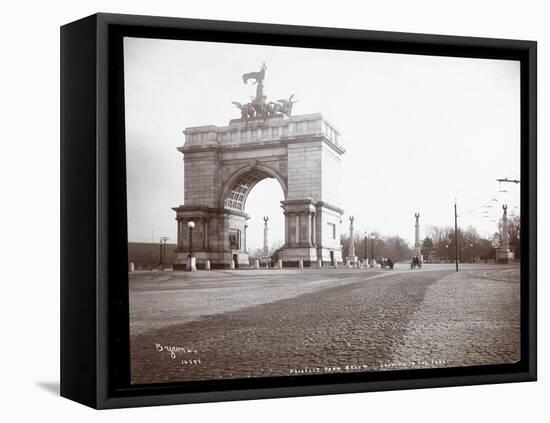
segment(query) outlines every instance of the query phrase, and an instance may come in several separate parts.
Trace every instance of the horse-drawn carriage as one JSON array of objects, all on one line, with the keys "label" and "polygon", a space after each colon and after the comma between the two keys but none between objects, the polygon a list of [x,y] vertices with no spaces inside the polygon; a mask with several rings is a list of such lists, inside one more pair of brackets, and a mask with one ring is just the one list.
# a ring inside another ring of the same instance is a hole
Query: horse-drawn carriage
[{"label": "horse-drawn carriage", "polygon": [[411,269],[415,269],[416,268],[421,269],[422,267],[422,258],[419,256],[412,256],[411,261],[411,265],[410,263]]},{"label": "horse-drawn carriage", "polygon": [[385,269],[392,270],[394,267],[394,263],[392,259],[390,258],[381,257],[379,260],[380,267],[381,269]]}]

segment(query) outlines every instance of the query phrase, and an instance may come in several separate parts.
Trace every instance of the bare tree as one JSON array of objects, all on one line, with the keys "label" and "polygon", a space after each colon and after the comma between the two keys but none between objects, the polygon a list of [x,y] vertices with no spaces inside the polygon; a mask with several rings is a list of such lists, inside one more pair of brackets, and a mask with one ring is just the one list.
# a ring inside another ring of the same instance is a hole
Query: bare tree
[{"label": "bare tree", "polygon": [[[398,260],[408,259],[411,254],[411,249],[406,241],[402,238],[398,236],[383,236],[378,232],[372,232],[366,240],[366,245],[367,257],[369,258],[373,256],[377,258],[383,257]],[[365,255],[365,237],[360,234],[355,234],[355,251],[357,256],[361,258]],[[343,251],[342,253],[345,258],[348,254],[349,248],[349,235],[343,234],[341,237],[341,243],[343,247]]]}]

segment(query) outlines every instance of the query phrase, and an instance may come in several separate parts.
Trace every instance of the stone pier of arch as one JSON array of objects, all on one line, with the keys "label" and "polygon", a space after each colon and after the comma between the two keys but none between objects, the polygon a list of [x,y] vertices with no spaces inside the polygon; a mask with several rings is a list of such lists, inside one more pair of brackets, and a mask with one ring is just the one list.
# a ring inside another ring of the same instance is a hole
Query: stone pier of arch
[{"label": "stone pier of arch", "polygon": [[247,196],[256,184],[266,178],[275,178],[281,184],[285,200],[280,203],[285,217],[285,242],[280,255],[284,267],[297,267],[300,260],[307,266],[316,266],[319,259],[327,266],[343,261],[340,239],[342,210],[339,199],[341,158],[345,151],[339,143],[339,133],[320,113],[289,117],[277,116],[266,119],[244,121],[240,119],[232,120],[228,126],[206,126],[185,128],[185,144],[177,149],[184,155],[184,205],[175,208],[178,233],[174,270],[184,269],[190,248],[187,222],[194,221],[193,250],[199,270],[209,260],[212,268],[230,268],[232,259],[239,268],[249,267],[246,237],[248,216],[245,210]]}]

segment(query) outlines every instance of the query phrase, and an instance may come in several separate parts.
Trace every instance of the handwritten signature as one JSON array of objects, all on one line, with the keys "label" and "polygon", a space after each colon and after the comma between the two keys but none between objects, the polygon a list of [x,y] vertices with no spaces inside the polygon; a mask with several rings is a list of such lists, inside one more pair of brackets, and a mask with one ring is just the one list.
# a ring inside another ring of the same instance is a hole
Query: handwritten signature
[{"label": "handwritten signature", "polygon": [[158,352],[162,352],[165,351],[170,353],[170,357],[173,359],[177,358],[176,357],[176,353],[188,354],[192,354],[197,355],[198,351],[194,349],[186,347],[180,346],[174,346],[164,345],[164,346],[159,343],[155,343],[155,347]]}]

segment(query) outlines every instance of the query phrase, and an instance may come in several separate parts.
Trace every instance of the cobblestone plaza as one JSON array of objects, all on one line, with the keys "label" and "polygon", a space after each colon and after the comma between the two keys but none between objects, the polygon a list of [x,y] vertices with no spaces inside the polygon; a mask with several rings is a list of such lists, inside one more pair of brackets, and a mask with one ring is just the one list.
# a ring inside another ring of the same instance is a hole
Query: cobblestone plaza
[{"label": "cobblestone plaza", "polygon": [[407,270],[408,264],[398,264],[395,271],[364,269],[250,270],[197,272],[136,272],[130,274],[131,363],[132,383],[146,383],[295,375],[318,373],[393,370],[400,369],[467,366],[512,363],[520,359],[520,303],[519,266],[463,265],[457,274],[452,265],[428,265],[420,271]]}]

